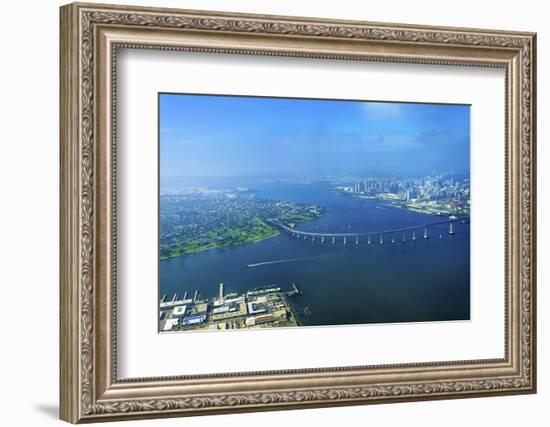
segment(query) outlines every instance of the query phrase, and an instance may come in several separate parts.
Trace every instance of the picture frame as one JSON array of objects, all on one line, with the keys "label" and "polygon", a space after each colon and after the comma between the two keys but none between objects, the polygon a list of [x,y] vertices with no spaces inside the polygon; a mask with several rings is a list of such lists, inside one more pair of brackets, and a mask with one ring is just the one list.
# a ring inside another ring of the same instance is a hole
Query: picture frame
[{"label": "picture frame", "polygon": [[[60,153],[61,157],[60,196],[60,418],[72,423],[366,404],[532,393],[536,392],[536,37],[535,33],[361,22],[78,3],[63,6],[60,11]],[[504,227],[504,349],[502,358],[329,367],[131,378],[119,379],[118,347],[123,340],[117,328],[117,256],[121,256],[117,244],[117,143],[117,55],[120,49],[153,50],[329,60],[499,68],[505,71],[505,106],[504,177],[505,198]]]}]

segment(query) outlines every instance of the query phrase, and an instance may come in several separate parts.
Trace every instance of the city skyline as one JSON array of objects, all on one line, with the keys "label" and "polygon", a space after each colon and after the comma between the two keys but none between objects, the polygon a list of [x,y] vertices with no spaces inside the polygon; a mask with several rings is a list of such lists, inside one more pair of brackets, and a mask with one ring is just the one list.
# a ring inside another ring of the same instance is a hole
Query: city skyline
[{"label": "city skyline", "polygon": [[273,98],[205,95],[161,94],[159,98],[160,118],[159,122],[161,178],[189,177],[320,176],[353,174],[364,175],[369,173],[411,175],[452,171],[461,174],[469,175],[470,149],[470,107],[465,105],[397,103],[356,101]]}]

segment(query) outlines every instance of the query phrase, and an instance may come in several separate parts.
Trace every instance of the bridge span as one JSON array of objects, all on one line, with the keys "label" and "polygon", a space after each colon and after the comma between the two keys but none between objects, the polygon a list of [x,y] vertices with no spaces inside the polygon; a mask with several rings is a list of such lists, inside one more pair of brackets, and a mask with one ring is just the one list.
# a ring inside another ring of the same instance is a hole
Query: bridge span
[{"label": "bridge span", "polygon": [[392,243],[397,242],[396,237],[403,242],[408,240],[429,239],[430,235],[429,229],[436,226],[443,225],[448,225],[449,227],[447,234],[452,235],[455,233],[453,224],[457,222],[470,222],[465,218],[455,218],[426,224],[410,226],[401,228],[362,232],[335,233],[325,232],[317,232],[298,230],[291,227],[279,220],[266,220],[269,224],[289,234],[290,236],[305,240],[318,241],[321,243],[329,242],[335,244],[338,240],[345,244],[352,243],[358,244],[364,242],[371,244],[376,241],[380,244],[384,243],[384,238],[390,239]]}]

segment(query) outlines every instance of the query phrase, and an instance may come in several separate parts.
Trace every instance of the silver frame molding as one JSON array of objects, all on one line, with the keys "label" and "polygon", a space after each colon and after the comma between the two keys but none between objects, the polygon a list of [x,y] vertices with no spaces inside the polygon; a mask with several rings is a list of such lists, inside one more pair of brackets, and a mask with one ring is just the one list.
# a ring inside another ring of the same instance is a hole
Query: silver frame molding
[{"label": "silver frame molding", "polygon": [[[330,20],[77,3],[61,7],[60,120],[61,157],[60,248],[60,418],[71,423],[299,408],[528,393],[536,392],[536,239],[535,101],[536,37],[534,33]],[[116,62],[118,48],[155,49],[365,61],[380,61],[504,68],[507,81],[502,93],[506,100],[505,183],[506,190],[505,227],[505,342],[503,359],[461,361],[395,365],[344,367],[121,380],[117,378],[116,357]]]}]

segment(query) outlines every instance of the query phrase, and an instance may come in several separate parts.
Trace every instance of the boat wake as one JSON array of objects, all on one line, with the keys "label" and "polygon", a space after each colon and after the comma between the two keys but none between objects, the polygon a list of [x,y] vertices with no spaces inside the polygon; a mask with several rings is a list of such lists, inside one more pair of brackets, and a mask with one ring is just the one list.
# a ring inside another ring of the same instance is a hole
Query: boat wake
[{"label": "boat wake", "polygon": [[257,267],[267,265],[287,263],[307,261],[317,260],[322,258],[326,258],[332,255],[325,255],[323,256],[315,256],[295,258],[274,260],[262,262],[252,264],[248,264],[247,267]]}]

